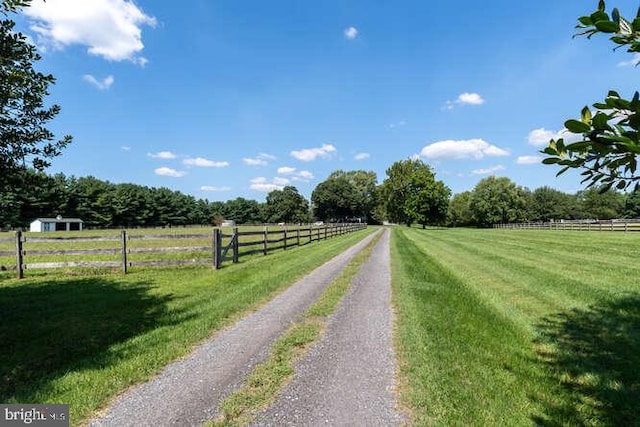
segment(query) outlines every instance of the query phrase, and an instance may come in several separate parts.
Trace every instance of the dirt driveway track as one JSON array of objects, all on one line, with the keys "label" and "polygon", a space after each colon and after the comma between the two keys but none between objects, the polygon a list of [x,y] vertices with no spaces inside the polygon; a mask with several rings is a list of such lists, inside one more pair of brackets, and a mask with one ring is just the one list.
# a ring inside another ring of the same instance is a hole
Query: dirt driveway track
[{"label": "dirt driveway track", "polygon": [[340,273],[353,257],[373,239],[374,233],[326,263],[296,283],[265,305],[230,327],[218,333],[197,347],[192,354],[167,366],[158,376],[146,383],[133,387],[119,397],[106,409],[101,417],[91,421],[90,426],[140,426],[201,425],[203,421],[214,417],[217,413],[219,403],[233,391],[241,386],[248,373],[259,363],[265,360],[270,346],[318,297],[322,292]]},{"label": "dirt driveway track", "polygon": [[388,426],[401,424],[404,418],[396,411],[395,386],[394,381],[396,365],[392,339],[393,314],[390,306],[391,290],[389,240],[389,230],[385,230],[383,235],[367,262],[363,265],[351,289],[331,319],[323,339],[297,364],[295,377],[290,385],[285,389],[276,403],[257,419],[256,425],[280,426],[284,425],[309,426]]}]

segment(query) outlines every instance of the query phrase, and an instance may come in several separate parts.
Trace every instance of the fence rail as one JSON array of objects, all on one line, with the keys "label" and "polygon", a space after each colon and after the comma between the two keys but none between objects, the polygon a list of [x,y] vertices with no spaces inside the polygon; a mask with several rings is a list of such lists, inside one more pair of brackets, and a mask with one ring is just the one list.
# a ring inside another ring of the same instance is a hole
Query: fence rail
[{"label": "fence rail", "polygon": [[[259,231],[251,230],[243,231],[235,226],[230,234],[217,227],[207,234],[159,235],[129,235],[125,229],[118,235],[89,237],[83,236],[60,237],[56,236],[38,237],[26,236],[20,231],[16,232],[14,237],[0,239],[0,244],[15,243],[15,251],[0,251],[0,257],[15,257],[15,265],[0,266],[1,270],[16,270],[17,278],[23,278],[25,270],[80,267],[97,267],[120,268],[125,275],[130,267],[139,266],[196,265],[211,265],[213,269],[219,269],[224,261],[237,263],[241,257],[258,254],[267,255],[272,252],[331,238],[366,228],[366,224],[355,223],[314,225],[270,229],[266,227]],[[113,247],[84,249],[71,247],[51,249],[29,248],[30,244],[54,243],[58,245],[72,245],[77,242],[81,242],[85,245],[89,242],[116,242]],[[180,247],[178,242],[165,247],[153,247],[152,240],[188,241],[186,245]],[[97,256],[113,256],[108,260],[79,260],[72,257]],[[44,258],[52,256],[62,260],[55,262],[28,262],[35,257]],[[182,254],[182,259],[166,259],[172,254]],[[147,245],[144,247],[131,247],[132,241]],[[156,259],[149,259],[153,254],[157,255]],[[205,246],[202,241],[209,242]]]},{"label": "fence rail", "polygon": [[567,221],[545,222],[512,223],[508,224],[494,224],[493,228],[498,229],[556,230],[577,231],[606,231],[629,232],[635,232],[640,231],[640,219],[615,219],[611,220],[575,220]]}]

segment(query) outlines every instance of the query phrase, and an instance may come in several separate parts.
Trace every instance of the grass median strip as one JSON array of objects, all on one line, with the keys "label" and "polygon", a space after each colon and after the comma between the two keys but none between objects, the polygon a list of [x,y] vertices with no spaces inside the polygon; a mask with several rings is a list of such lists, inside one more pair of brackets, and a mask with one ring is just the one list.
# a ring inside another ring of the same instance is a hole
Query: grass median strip
[{"label": "grass median strip", "polygon": [[302,320],[293,325],[273,346],[269,357],[266,361],[256,367],[249,376],[244,386],[229,396],[220,406],[220,416],[206,425],[211,426],[228,426],[247,425],[260,410],[266,408],[275,401],[278,393],[291,379],[294,373],[294,363],[306,354],[309,349],[320,339],[325,329],[328,317],[334,313],[340,302],[347,293],[354,279],[361,267],[371,255],[382,234],[380,233],[362,250],[357,254],[337,278],[325,290],[319,298],[305,313]]}]

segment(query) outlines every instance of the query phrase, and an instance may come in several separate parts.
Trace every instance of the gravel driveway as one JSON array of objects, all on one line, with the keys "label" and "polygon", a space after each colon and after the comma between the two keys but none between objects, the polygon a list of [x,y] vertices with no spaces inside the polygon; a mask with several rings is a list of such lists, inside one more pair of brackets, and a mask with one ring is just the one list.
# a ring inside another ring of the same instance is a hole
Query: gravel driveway
[{"label": "gravel driveway", "polygon": [[[293,285],[257,311],[249,315],[231,327],[220,332],[196,348],[190,356],[169,365],[155,378],[148,382],[132,388],[116,399],[100,418],[91,421],[91,426],[155,426],[178,425],[201,425],[204,420],[214,418],[218,410],[218,404],[233,391],[241,386],[243,381],[255,366],[265,360],[273,343],[319,296],[326,287],[336,278],[357,252],[366,246],[374,236],[370,235],[357,244],[320,267]],[[387,319],[383,326],[390,330]],[[382,268],[383,273],[389,268]]]},{"label": "gravel driveway", "polygon": [[393,314],[390,305],[390,275],[389,230],[385,230],[370,259],[364,264],[351,289],[330,321],[323,339],[297,364],[294,379],[276,402],[257,419],[256,425],[330,425],[385,426],[401,424],[404,420],[395,408],[394,378],[396,367],[392,343]]}]

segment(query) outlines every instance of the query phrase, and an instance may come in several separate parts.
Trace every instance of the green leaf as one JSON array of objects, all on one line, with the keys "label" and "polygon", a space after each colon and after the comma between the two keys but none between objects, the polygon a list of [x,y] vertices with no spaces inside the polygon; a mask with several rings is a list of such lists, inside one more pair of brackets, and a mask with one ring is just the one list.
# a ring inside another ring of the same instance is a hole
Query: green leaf
[{"label": "green leaf", "polygon": [[612,20],[618,23],[620,22],[620,16],[619,11],[617,8],[613,8],[612,13]]},{"label": "green leaf", "polygon": [[567,120],[564,125],[570,132],[579,134],[588,132],[591,130],[591,126],[587,124],[577,120],[571,119],[572,120]]},{"label": "green leaf", "polygon": [[609,118],[608,115],[601,112],[598,112],[593,118],[591,122],[593,128],[598,129],[610,129],[608,122]]},{"label": "green leaf", "polygon": [[602,21],[598,21],[594,24],[597,29],[602,32],[607,33],[618,33],[620,30],[620,24],[617,23],[612,21],[608,21],[600,20]]},{"label": "green leaf", "polygon": [[542,163],[545,164],[549,165],[550,164],[558,164],[561,160],[560,158],[552,157],[550,158],[546,158],[542,160]]},{"label": "green leaf", "polygon": [[586,141],[581,141],[579,142],[573,143],[566,146],[566,150],[568,151],[577,152],[583,152],[590,148],[591,147],[591,143]]},{"label": "green leaf", "polygon": [[585,26],[589,26],[593,25],[593,22],[589,16],[583,16],[579,18],[578,17],[578,21]]},{"label": "green leaf", "polygon": [[586,105],[582,110],[581,113],[581,121],[584,123],[589,124],[591,120],[592,116],[592,114],[590,110]]},{"label": "green leaf", "polygon": [[600,186],[599,193],[602,194],[603,194],[610,190],[613,185],[613,183],[610,183],[606,184],[601,187]]},{"label": "green leaf", "polygon": [[561,175],[562,174],[563,174],[568,170],[571,168],[568,166],[567,166],[563,168],[556,174],[556,177]]},{"label": "green leaf", "polygon": [[604,11],[606,6],[605,5],[605,1],[603,0],[599,0],[598,6],[598,10],[600,11]]},{"label": "green leaf", "polygon": [[[636,17],[632,23],[632,25],[633,31],[637,32],[640,31],[640,17]],[[639,11],[640,13],[640,9],[639,7]]]},{"label": "green leaf", "polygon": [[591,19],[594,25],[595,25],[599,22],[606,22],[610,21],[610,19],[608,15],[603,11],[598,11],[590,15],[590,19]]}]

